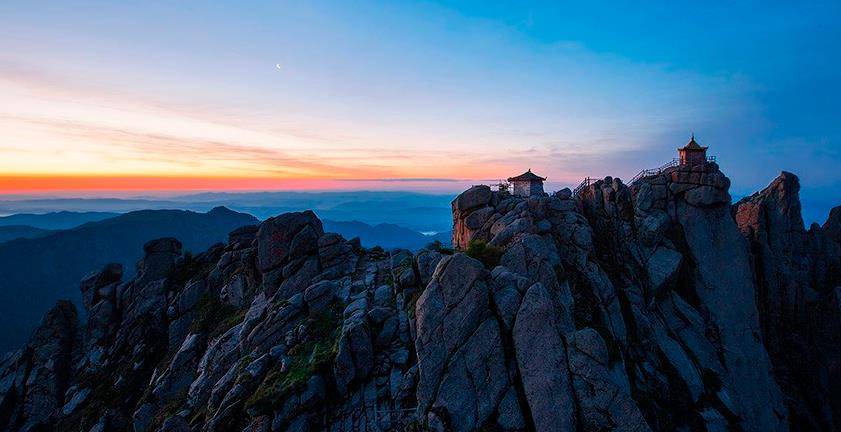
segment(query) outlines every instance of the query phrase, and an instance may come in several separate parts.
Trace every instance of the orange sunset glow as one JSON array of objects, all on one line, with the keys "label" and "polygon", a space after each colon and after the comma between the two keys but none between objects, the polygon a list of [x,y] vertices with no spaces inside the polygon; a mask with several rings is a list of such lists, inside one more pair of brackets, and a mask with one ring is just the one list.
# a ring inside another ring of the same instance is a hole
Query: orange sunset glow
[{"label": "orange sunset glow", "polygon": [[200,191],[223,190],[235,191],[284,190],[302,191],[372,189],[449,191],[470,183],[470,180],[413,178],[387,179],[357,179],[279,178],[215,177],[199,177],[177,176],[170,177],[148,176],[117,176],[103,175],[99,176],[69,175],[62,176],[50,175],[18,175],[16,176],[0,176],[0,193],[13,194],[84,191],[88,192],[101,191],[127,192],[154,191]]},{"label": "orange sunset glow", "polygon": [[[478,16],[446,6],[328,7],[315,3],[264,5],[264,9],[230,11],[230,5],[194,7],[170,5],[99,4],[86,7],[53,4],[40,6],[0,4],[0,22],[5,30],[0,47],[0,193],[72,194],[76,191],[193,191],[404,189],[455,192],[463,185],[492,181],[532,169],[548,177],[551,188],[576,185],[583,177],[611,175],[630,178],[642,167],[660,164],[691,131],[702,132],[704,141],[715,145],[723,163],[740,163],[733,186],[744,193],[771,175],[782,160],[823,188],[835,184],[834,132],[821,129],[832,114],[800,112],[800,90],[786,79],[810,71],[814,85],[835,79],[806,63],[789,72],[787,65],[766,65],[778,56],[763,55],[743,62],[744,52],[731,51],[733,38],[676,41],[669,36],[684,29],[668,28],[649,41],[660,48],[649,51],[603,32],[577,34],[576,21],[550,7],[543,23],[527,10],[522,22]],[[815,108],[834,98],[824,89],[815,89]],[[768,41],[762,46],[789,47],[784,41]],[[751,151],[759,145],[768,151],[759,156]],[[745,51],[757,45],[746,38]],[[778,89],[770,96],[762,88]]]},{"label": "orange sunset glow", "polygon": [[[506,41],[469,20],[462,25],[475,28],[477,39],[446,53],[422,40],[388,41],[372,52],[367,26],[344,27],[344,18],[317,13],[325,25],[303,27],[285,14],[262,36],[236,28],[184,20],[184,29],[141,30],[140,43],[130,42],[130,27],[107,38],[91,37],[85,25],[47,32],[45,24],[36,32],[13,23],[0,45],[0,193],[96,191],[394,189],[458,190],[459,185],[506,177],[529,167],[546,174],[554,182],[569,185],[614,166],[630,172],[636,160],[672,144],[654,140],[665,123],[682,141],[688,118],[714,104],[739,92],[738,83],[697,77],[692,72],[667,70],[595,55],[574,44],[557,47],[540,57],[527,57],[505,68],[493,68],[500,50],[516,53],[524,47],[516,32],[503,32]],[[669,104],[684,103],[690,109],[674,110],[646,88],[679,84],[689,78],[698,85],[670,96]],[[625,84],[614,81],[616,67],[640,77],[640,94],[625,95]],[[217,49],[223,39],[246,34],[255,39],[229,51]],[[46,9],[43,20],[55,19],[60,28],[68,11]],[[207,33],[227,33],[212,42],[200,38]],[[287,12],[308,16],[312,12],[304,8]],[[454,61],[442,64],[436,59],[443,54]],[[318,27],[331,29],[326,33],[311,31]],[[403,43],[417,45],[417,49],[405,49]],[[557,70],[569,75],[560,80]]]}]

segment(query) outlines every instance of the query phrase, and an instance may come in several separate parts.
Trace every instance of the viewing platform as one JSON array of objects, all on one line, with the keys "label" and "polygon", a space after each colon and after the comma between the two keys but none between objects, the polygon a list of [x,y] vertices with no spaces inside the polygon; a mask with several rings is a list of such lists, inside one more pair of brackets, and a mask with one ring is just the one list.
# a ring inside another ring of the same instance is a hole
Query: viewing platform
[{"label": "viewing platform", "polygon": [[[678,149],[679,157],[672,160],[658,167],[649,169],[642,170],[633,177],[626,184],[631,185],[643,178],[661,174],[670,169],[682,166],[689,166],[698,165],[704,163],[711,163],[716,162],[716,156],[706,156],[707,146],[702,146],[697,143],[693,134],[686,145]],[[573,189],[573,196],[577,196],[597,179],[586,177],[580,184]]]}]

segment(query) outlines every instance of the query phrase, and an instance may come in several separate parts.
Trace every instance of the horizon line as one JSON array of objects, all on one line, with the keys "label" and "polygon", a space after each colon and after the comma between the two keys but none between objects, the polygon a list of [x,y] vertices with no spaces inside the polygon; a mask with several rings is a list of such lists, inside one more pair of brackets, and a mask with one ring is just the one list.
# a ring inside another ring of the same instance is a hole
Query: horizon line
[{"label": "horizon line", "polygon": [[[329,191],[356,191],[363,190],[382,191],[395,190],[416,191],[434,191],[443,192],[459,190],[461,186],[475,184],[491,184],[500,180],[457,178],[411,177],[357,178],[317,178],[309,177],[287,178],[265,177],[223,176],[155,175],[72,175],[13,174],[15,175],[0,175],[0,195],[6,195],[88,193],[152,193],[171,192],[175,193],[228,192]],[[565,184],[564,180],[548,182],[549,184]]]}]

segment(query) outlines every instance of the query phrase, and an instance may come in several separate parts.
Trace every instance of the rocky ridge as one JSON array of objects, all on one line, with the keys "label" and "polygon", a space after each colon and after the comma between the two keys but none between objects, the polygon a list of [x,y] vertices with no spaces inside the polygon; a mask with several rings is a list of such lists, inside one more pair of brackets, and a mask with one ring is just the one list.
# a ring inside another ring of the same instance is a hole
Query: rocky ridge
[{"label": "rocky ridge", "polygon": [[713,162],[698,166],[673,168],[628,185],[611,176],[596,182],[574,197],[567,188],[552,195],[519,198],[476,185],[452,201],[455,252],[435,246],[417,252],[361,248],[359,242],[326,232],[313,212],[289,213],[232,232],[228,241],[194,257],[182,253],[179,241],[169,238],[147,242],[136,276],[124,282],[121,266],[109,265],[80,282],[88,319],[81,323],[74,306],[63,301],[48,313],[28,344],[0,361],[0,430],[264,431],[472,431],[672,431],[733,431],[835,430],[841,427],[841,366],[841,255],[838,235],[841,213],[834,211],[825,225],[805,229],[800,215],[797,178],[786,172],[762,191],[731,206],[729,181]]}]

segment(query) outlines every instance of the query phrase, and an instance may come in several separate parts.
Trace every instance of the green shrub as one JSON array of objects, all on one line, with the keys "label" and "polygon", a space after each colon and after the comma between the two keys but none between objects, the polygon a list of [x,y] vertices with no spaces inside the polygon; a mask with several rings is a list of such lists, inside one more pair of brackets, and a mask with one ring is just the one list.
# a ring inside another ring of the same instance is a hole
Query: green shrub
[{"label": "green shrub", "polygon": [[169,270],[167,274],[167,282],[172,290],[179,290],[185,286],[188,281],[206,276],[215,268],[215,263],[202,262],[194,256],[189,251],[184,254],[183,259]]},{"label": "green shrub", "polygon": [[469,242],[465,253],[469,256],[482,262],[486,268],[492,269],[498,265],[503,252],[501,248],[488,244],[484,241],[474,239]]},{"label": "green shrub", "polygon": [[447,247],[442,244],[440,240],[435,240],[426,246],[427,249],[436,251],[445,255],[451,255],[455,252],[451,247]]},{"label": "green shrub", "polygon": [[246,407],[268,412],[279,404],[292,392],[303,387],[312,376],[317,373],[326,374],[330,373],[338,348],[338,340],[341,333],[341,309],[339,304],[334,304],[327,311],[309,319],[308,323],[309,333],[307,340],[291,348],[288,353],[289,360],[286,372],[282,372],[278,364],[270,370],[255,392],[246,402]]},{"label": "green shrub", "polygon": [[222,303],[217,296],[207,293],[201,296],[194,307],[194,319],[190,326],[190,331],[194,333],[207,335],[210,338],[218,336],[240,322],[245,317],[246,310],[237,308],[231,305]]},{"label": "green shrub", "polygon": [[157,430],[160,425],[168,418],[175,415],[185,406],[188,390],[184,389],[162,408],[159,409],[152,421],[150,430]]}]

